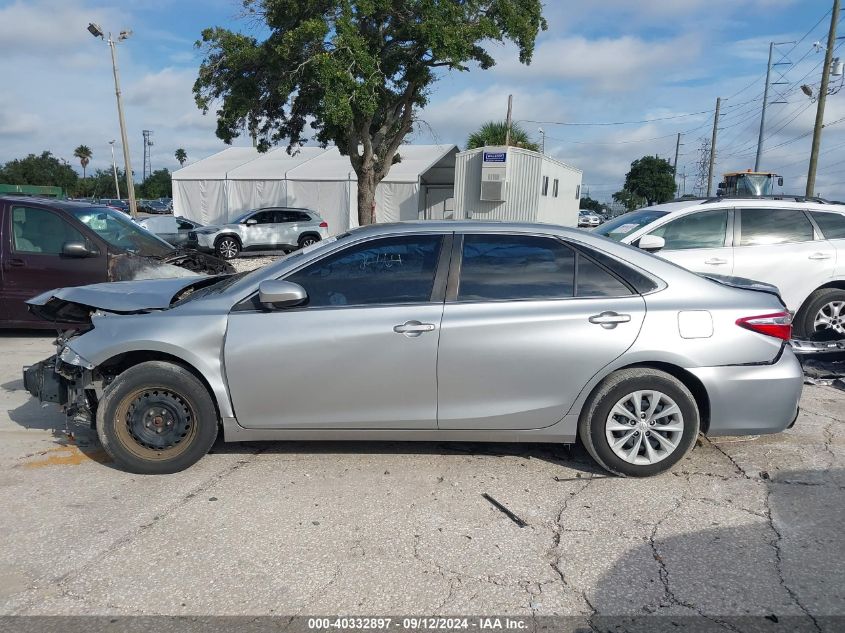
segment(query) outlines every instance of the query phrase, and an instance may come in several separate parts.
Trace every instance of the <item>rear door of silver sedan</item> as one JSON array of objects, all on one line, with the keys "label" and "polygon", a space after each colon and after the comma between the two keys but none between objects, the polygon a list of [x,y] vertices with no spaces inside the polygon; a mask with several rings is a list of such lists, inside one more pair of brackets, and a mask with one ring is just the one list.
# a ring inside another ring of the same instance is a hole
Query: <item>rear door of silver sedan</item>
[{"label": "rear door of silver sedan", "polygon": [[437,353],[452,235],[434,232],[369,238],[308,263],[283,278],[302,285],[310,297],[304,307],[273,311],[263,311],[255,296],[246,298],[230,313],[224,348],[225,368],[234,410],[239,423],[246,428],[345,429],[435,429],[437,416]]},{"label": "rear door of silver sedan", "polygon": [[[595,373],[625,352],[635,342],[645,315],[645,300],[616,275],[588,256],[554,236],[479,233],[457,237],[441,331],[438,364],[438,425],[440,429],[526,429],[547,427],[562,419],[582,389]],[[460,260],[460,274],[456,275],[455,264]]]}]

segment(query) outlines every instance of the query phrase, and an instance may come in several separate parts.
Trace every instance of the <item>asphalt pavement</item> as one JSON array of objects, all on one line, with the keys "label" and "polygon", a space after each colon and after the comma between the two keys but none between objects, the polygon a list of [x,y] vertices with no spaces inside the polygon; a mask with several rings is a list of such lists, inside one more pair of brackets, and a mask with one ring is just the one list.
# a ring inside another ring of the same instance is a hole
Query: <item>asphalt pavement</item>
[{"label": "asphalt pavement", "polygon": [[[89,432],[67,433],[63,416],[52,408],[40,408],[23,389],[20,369],[51,354],[50,335],[6,332],[0,340],[0,615],[78,615],[509,614],[535,617],[558,614],[583,616],[704,615],[710,623],[741,615],[766,616],[772,625],[788,616],[802,616],[817,630],[836,630],[842,621],[824,619],[845,613],[845,393],[829,387],[806,386],[796,427],[782,434],[749,438],[701,438],[691,455],[668,474],[644,480],[609,477],[592,465],[584,450],[546,445],[340,442],[221,444],[189,471],[169,476],[137,476],[114,469]],[[488,494],[523,523],[524,527],[482,495]]]}]

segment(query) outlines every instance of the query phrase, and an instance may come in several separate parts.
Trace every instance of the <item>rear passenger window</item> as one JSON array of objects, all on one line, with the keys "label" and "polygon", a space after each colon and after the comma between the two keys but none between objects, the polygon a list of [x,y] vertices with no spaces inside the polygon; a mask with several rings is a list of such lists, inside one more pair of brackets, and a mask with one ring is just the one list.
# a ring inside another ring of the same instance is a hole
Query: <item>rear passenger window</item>
[{"label": "rear passenger window", "polygon": [[782,209],[767,209],[755,208],[753,209],[742,209],[740,215],[741,233],[740,246],[772,245],[774,244],[812,241],[814,237],[813,226],[802,210]]},{"label": "rear passenger window", "polygon": [[825,239],[845,239],[845,215],[833,212],[817,212],[813,211],[811,214],[813,218],[818,225]]},{"label": "rear passenger window", "polygon": [[555,239],[531,236],[481,235],[465,235],[458,300],[463,301],[550,299],[568,298],[574,296],[575,260],[575,251]]}]

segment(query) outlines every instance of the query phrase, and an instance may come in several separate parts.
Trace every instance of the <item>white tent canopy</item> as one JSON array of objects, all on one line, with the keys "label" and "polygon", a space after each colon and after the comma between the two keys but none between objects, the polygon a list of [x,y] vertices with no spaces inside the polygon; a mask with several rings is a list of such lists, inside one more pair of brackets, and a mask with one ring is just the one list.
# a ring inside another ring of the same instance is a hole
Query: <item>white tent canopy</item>
[{"label": "white tent canopy", "polygon": [[[295,155],[289,155],[284,147],[262,154],[253,148],[236,147],[227,149],[172,173],[174,213],[204,224],[223,224],[249,209],[271,206],[305,207],[320,213],[329,224],[330,233],[340,233],[357,224],[357,180],[348,157],[341,155],[337,148],[302,147]],[[414,220],[425,215],[429,187],[450,188],[454,186],[454,164],[457,147],[453,145],[402,145],[399,150],[400,162],[394,164],[376,191],[376,217],[379,222]]]}]

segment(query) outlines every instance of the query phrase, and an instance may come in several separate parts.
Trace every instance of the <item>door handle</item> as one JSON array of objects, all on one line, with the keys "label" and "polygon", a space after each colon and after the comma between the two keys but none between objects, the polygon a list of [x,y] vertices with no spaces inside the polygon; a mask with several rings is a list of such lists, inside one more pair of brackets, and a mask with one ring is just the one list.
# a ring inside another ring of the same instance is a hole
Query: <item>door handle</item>
[{"label": "door handle", "polygon": [[728,263],[729,262],[725,259],[719,258],[710,258],[712,259],[705,260],[704,263],[708,265],[724,265]]},{"label": "door handle", "polygon": [[15,267],[21,267],[25,266],[25,264],[24,260],[16,258],[13,258],[9,260],[9,265]]},{"label": "door handle", "polygon": [[603,329],[613,329],[620,323],[626,323],[631,321],[631,316],[628,314],[621,314],[611,311],[606,311],[588,318],[590,323],[601,325]]},{"label": "door handle", "polygon": [[420,321],[412,320],[403,324],[394,326],[394,332],[405,335],[407,337],[418,337],[423,333],[432,331],[435,329],[435,325],[430,323],[421,323]]},{"label": "door handle", "polygon": [[808,256],[808,259],[813,260],[824,260],[831,259],[832,255],[820,252],[816,252]]}]

